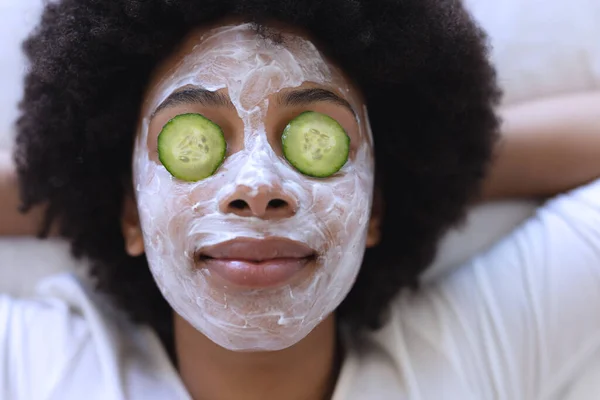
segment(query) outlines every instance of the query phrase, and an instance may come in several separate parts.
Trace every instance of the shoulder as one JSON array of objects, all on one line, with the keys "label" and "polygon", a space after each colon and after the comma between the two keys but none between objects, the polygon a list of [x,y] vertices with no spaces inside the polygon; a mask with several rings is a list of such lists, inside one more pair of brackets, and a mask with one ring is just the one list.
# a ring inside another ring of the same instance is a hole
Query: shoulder
[{"label": "shoulder", "polygon": [[39,285],[36,297],[29,299],[15,299],[0,295],[0,387],[0,398],[21,399],[77,399],[100,400],[128,398],[189,398],[156,335],[147,327],[134,325],[104,297],[94,292],[87,284],[70,274],[63,274],[46,279]]},{"label": "shoulder", "polygon": [[413,386],[426,398],[445,398],[431,382],[441,382],[438,386],[458,397],[493,398],[493,389],[506,394],[505,398],[549,398],[578,381],[575,372],[589,364],[591,355],[600,351],[600,179],[549,201],[538,210],[536,214],[488,251],[476,257],[452,274],[424,287],[416,294],[403,293],[394,303],[388,323],[374,338],[396,359],[403,376],[411,376]]},{"label": "shoulder", "polygon": [[36,297],[29,299],[18,299],[0,295],[0,360],[0,393],[7,395],[7,390],[11,396],[5,398],[20,398],[27,396],[40,399],[52,390],[51,386],[72,360],[75,354],[85,349],[90,337],[90,329],[81,312],[81,308],[87,300],[81,287],[74,277],[67,274],[47,279],[41,283]]},{"label": "shoulder", "polygon": [[[52,394],[66,387],[74,388],[93,387],[91,380],[103,381],[106,377],[106,367],[112,363],[116,370],[121,332],[114,328],[115,322],[87,285],[71,274],[60,274],[44,279],[39,285],[34,296],[24,299],[0,296],[0,372],[0,398],[52,398]],[[77,377],[85,377],[85,381],[78,381]]]},{"label": "shoulder", "polygon": [[[4,322],[0,325],[4,328],[0,333],[6,339],[18,337],[22,338],[33,337],[42,333],[63,333],[70,336],[85,337],[88,331],[83,316],[85,308],[93,307],[84,287],[75,277],[69,274],[62,274],[44,279],[39,285],[34,296],[30,298],[16,298],[0,294],[0,319]],[[34,327],[45,327],[43,331],[39,329],[30,329]]]}]

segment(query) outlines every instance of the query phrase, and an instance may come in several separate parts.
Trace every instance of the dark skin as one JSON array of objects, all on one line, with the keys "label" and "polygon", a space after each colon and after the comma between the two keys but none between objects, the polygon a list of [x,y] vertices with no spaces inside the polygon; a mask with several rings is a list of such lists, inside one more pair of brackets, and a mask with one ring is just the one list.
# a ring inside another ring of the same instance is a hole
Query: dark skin
[{"label": "dark skin", "polygon": [[[221,400],[254,399],[259,400],[280,399],[301,400],[330,399],[337,380],[340,355],[338,351],[335,319],[333,313],[328,316],[307,336],[295,345],[279,351],[236,352],[220,347],[194,328],[183,318],[175,313],[174,320],[175,353],[179,372],[188,391],[194,399]],[[148,130],[148,153],[154,162],[159,162],[156,152],[156,142],[163,125],[175,116],[187,113],[200,113],[223,127],[230,155],[240,150],[244,142],[244,125],[232,104],[228,106],[229,96],[226,88],[217,92],[225,101],[220,104],[190,101],[161,108],[157,111],[149,108],[160,88],[159,83],[172,76],[174,68],[192,53],[201,38],[212,27],[208,27],[191,32],[176,51],[159,66],[150,82],[141,111],[141,116],[152,115]],[[287,123],[295,116],[304,111],[314,111],[328,115],[336,120],[343,126],[351,140],[350,158],[360,142],[368,140],[363,136],[353,110],[343,103],[361,103],[360,92],[351,84],[349,93],[341,93],[334,84],[306,82],[298,87],[286,88],[269,98],[269,108],[264,118],[268,139],[274,151],[280,153],[280,134]],[[126,251],[133,256],[143,255],[144,242],[137,214],[137,207],[133,198],[127,198],[124,212],[122,225],[126,240]],[[329,91],[343,101],[322,98],[292,104],[283,100],[291,92],[299,93],[311,89]],[[372,211],[366,247],[376,245],[379,239],[379,224],[380,208]],[[269,215],[258,212],[260,201],[253,205],[253,199],[248,199],[249,206],[248,215],[268,219]],[[283,27],[276,27],[300,36],[305,35]]]},{"label": "dark skin", "polygon": [[[600,159],[597,155],[600,150],[600,137],[597,133],[600,122],[600,91],[591,91],[552,97],[501,108],[499,113],[503,121],[502,138],[497,148],[495,158],[488,177],[485,181],[481,201],[491,201],[519,197],[542,198],[563,192],[591,181],[600,175]],[[39,207],[24,215],[18,212],[19,201],[17,183],[11,156],[8,151],[0,151],[0,235],[20,236],[37,234],[43,218],[43,207]]]},{"label": "dark skin", "polygon": [[[600,153],[599,116],[600,93],[591,93],[534,102],[501,110],[505,121],[503,140],[498,148],[494,168],[485,184],[483,193],[486,200],[517,196],[545,196],[557,193],[590,181],[600,175],[599,157],[593,156]],[[174,315],[175,346],[178,370],[186,387],[194,399],[323,399],[330,398],[339,372],[339,358],[335,322],[332,314],[304,339],[295,345],[277,352],[246,353],[232,352],[218,346],[192,327],[181,317]],[[40,224],[44,209],[38,208],[24,217],[16,212],[18,201],[15,181],[9,156],[5,153],[0,160],[3,173],[0,180],[1,205],[0,210],[0,233],[14,235],[35,233]],[[133,199],[126,199],[123,215],[123,230],[129,255],[143,254],[143,240]],[[314,110],[330,114],[337,113],[336,118],[352,130],[352,116],[340,106],[329,104],[314,104]],[[376,208],[369,225],[368,246],[376,245],[379,239],[379,222],[382,209]],[[158,69],[154,79],[158,80],[193,44],[187,42]],[[178,114],[189,111],[200,112],[189,104],[157,114],[153,122],[159,126],[170,117],[170,113]],[[201,110],[205,113],[213,112],[212,120],[221,117],[235,125],[237,119],[228,117],[225,110]],[[281,109],[269,113],[268,118],[280,117],[295,110]]]},{"label": "dark skin", "polygon": [[585,92],[562,95],[510,106],[500,110],[504,122],[502,139],[498,145],[492,170],[483,187],[483,198],[487,200],[522,197],[534,197],[541,198],[551,196],[592,181],[600,175],[600,91]]},{"label": "dark skin", "polygon": [[246,353],[232,352],[217,345],[196,330],[184,319],[176,315],[174,319],[176,351],[178,359],[178,370],[186,387],[194,399],[274,399],[278,398],[303,399],[331,399],[339,371],[339,356],[336,352],[335,319],[331,317],[326,319],[305,338],[295,345],[277,352],[250,352]]}]

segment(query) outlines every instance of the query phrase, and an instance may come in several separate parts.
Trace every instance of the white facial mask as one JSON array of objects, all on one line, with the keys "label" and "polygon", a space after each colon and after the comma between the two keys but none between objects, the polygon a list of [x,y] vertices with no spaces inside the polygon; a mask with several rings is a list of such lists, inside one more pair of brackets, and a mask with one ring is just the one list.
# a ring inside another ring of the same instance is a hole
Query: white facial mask
[{"label": "white facial mask", "polygon": [[[224,348],[239,351],[280,350],[293,345],[308,335],[320,322],[337,308],[352,287],[362,262],[370,213],[374,170],[371,135],[367,121],[360,122],[361,145],[338,174],[324,180],[305,177],[274,152],[267,139],[264,122],[268,106],[268,97],[285,88],[299,87],[304,81],[319,84],[336,84],[343,94],[349,90],[340,74],[330,67],[312,43],[294,35],[284,33],[285,45],[275,45],[260,38],[248,24],[216,29],[204,35],[192,51],[158,85],[148,105],[134,151],[134,180],[147,257],[151,271],[160,290],[173,309],[199,331]],[[225,87],[244,124],[244,149],[227,158],[215,175],[196,183],[179,182],[159,163],[150,159],[148,144],[149,115],[172,91],[187,85],[194,85],[215,91]],[[199,248],[238,238],[261,239],[274,236],[301,242],[318,251],[317,267],[304,280],[280,287],[242,290],[211,284],[210,271],[198,267],[193,255]],[[219,204],[236,190],[239,184],[255,189],[276,187],[297,202],[298,208],[292,217],[280,220],[270,220],[221,212]],[[365,114],[360,104],[355,104],[360,116]]]}]

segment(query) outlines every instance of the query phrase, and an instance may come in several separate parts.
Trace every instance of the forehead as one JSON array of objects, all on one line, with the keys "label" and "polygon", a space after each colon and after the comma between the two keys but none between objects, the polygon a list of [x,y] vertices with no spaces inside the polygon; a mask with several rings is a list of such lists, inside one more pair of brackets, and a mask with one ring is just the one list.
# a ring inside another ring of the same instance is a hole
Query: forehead
[{"label": "forehead", "polygon": [[[299,31],[288,28],[272,27],[261,29],[259,33],[253,24],[233,24],[192,30],[183,40],[178,48],[157,69],[152,78],[146,98],[145,108],[155,107],[170,93],[186,85],[197,85],[209,90],[224,89],[242,91],[267,94],[308,83],[328,86],[344,94],[356,92],[341,70],[328,60],[323,55],[306,35]],[[358,97],[356,106],[361,103]]]}]

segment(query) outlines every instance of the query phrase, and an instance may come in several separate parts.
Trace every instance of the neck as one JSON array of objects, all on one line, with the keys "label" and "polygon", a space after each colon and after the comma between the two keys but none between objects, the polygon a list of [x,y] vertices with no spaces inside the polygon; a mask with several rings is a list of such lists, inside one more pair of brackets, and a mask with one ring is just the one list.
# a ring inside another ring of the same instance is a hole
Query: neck
[{"label": "neck", "polygon": [[338,372],[336,348],[335,320],[332,314],[318,326],[303,340],[291,347],[283,350],[270,352],[233,352],[217,345],[195,329],[175,313],[175,349],[180,375],[188,391],[194,400],[259,400],[279,399],[300,400],[323,400],[331,398]]}]

